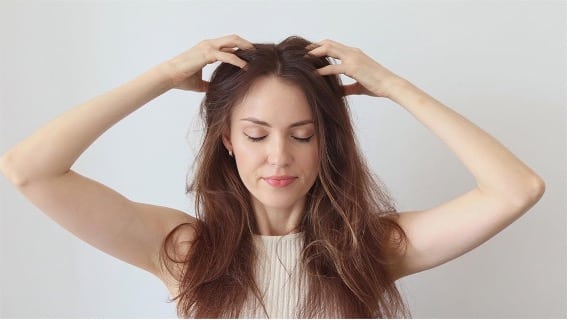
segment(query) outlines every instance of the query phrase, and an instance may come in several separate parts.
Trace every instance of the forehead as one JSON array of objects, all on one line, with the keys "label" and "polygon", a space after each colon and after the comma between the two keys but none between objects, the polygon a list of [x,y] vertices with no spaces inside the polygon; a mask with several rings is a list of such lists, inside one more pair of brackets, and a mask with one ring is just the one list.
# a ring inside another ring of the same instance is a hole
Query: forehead
[{"label": "forehead", "polygon": [[253,117],[270,123],[276,126],[286,126],[293,122],[300,120],[312,119],[312,114],[310,106],[303,91],[297,86],[284,81],[276,77],[265,77],[257,80],[251,87],[241,102],[234,107],[231,118],[231,123],[246,117]]}]

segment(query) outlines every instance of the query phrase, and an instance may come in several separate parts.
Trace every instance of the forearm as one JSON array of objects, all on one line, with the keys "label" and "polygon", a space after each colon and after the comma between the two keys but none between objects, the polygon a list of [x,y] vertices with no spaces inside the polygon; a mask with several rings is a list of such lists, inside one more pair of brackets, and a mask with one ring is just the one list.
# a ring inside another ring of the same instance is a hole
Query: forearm
[{"label": "forearm", "polygon": [[85,103],[71,109],[45,125],[30,136],[15,146],[0,158],[0,170],[15,184],[22,185],[34,180],[48,178],[64,174],[68,171],[76,160],[99,136],[116,123],[148,102],[170,89],[172,85],[167,64],[161,64],[112,90]]},{"label": "forearm", "polygon": [[436,135],[453,151],[475,178],[479,189],[483,192],[505,198],[520,204],[526,203],[527,199],[540,198],[544,189],[544,184],[541,178],[493,137],[456,112],[445,106],[409,82],[403,79],[397,79],[392,85],[389,98],[403,107]]}]

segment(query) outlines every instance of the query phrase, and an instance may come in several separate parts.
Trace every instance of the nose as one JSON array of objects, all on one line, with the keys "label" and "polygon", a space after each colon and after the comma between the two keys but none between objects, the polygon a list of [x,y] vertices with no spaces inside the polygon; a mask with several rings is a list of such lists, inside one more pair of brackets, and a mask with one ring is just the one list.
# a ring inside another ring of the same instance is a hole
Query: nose
[{"label": "nose", "polygon": [[268,155],[267,159],[268,163],[272,166],[283,167],[287,167],[292,161],[293,157],[290,150],[291,146],[287,142],[285,137],[276,137],[269,145]]}]

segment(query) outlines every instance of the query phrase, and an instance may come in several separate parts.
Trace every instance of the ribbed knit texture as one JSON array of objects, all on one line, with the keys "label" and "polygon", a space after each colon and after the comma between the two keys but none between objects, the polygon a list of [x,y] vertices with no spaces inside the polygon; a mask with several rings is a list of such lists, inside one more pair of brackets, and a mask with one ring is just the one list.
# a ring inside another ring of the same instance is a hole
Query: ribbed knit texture
[{"label": "ribbed knit texture", "polygon": [[[272,236],[254,235],[254,240],[258,250],[259,257],[255,272],[256,282],[262,294],[268,318],[295,318],[305,296],[305,274],[301,271],[300,256],[303,244],[303,232],[281,236]],[[241,315],[242,318],[267,318],[267,315],[256,297],[251,293]]]}]

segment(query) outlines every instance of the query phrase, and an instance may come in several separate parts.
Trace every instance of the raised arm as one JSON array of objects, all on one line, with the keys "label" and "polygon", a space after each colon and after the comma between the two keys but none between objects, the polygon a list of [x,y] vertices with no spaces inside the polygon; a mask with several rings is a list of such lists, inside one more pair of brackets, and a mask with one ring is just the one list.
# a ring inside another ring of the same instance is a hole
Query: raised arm
[{"label": "raised arm", "polygon": [[153,99],[173,88],[200,91],[206,90],[208,84],[201,79],[201,69],[207,64],[216,61],[223,61],[243,67],[246,63],[230,52],[233,47],[250,48],[250,43],[236,36],[228,36],[222,38],[204,41],[187,51],[154,67],[130,81],[108,92],[70,110],[48,123],[0,157],[0,170],[27,198],[52,219],[78,237],[99,249],[118,258],[160,276],[158,254],[163,238],[176,226],[185,222],[193,222],[194,218],[178,210],[134,202],[105,186],[73,171],[71,167],[78,157],[104,132],[119,121]]},{"label": "raised arm", "polygon": [[405,251],[397,253],[394,258],[393,277],[398,278],[434,267],[451,260],[473,249],[489,239],[509,225],[532,207],[543,195],[545,188],[543,180],[533,171],[495,139],[471,122],[433,98],[406,80],[396,75],[368,57],[359,49],[348,47],[333,41],[325,40],[313,46],[310,53],[319,56],[330,56],[341,60],[341,64],[331,65],[319,70],[320,74],[345,74],[356,80],[356,83],[345,87],[345,94],[365,94],[389,98],[404,108],[443,141],[456,155],[476,179],[477,187],[456,198],[430,209],[401,213],[398,221],[408,237],[408,245]]}]

